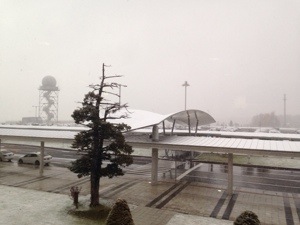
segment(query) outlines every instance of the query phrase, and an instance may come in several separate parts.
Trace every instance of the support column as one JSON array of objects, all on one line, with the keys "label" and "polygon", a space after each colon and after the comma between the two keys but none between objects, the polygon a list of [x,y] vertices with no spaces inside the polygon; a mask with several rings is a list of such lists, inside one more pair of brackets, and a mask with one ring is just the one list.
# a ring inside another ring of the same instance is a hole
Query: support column
[{"label": "support column", "polygon": [[40,158],[39,173],[40,177],[44,176],[43,175],[44,169],[44,141],[41,141],[41,151]]},{"label": "support column", "polygon": [[233,153],[229,153],[228,156],[228,181],[227,194],[231,196],[233,193]]},{"label": "support column", "polygon": [[152,148],[152,160],[151,177],[151,183],[152,185],[156,185],[158,180],[158,149],[156,148]]},{"label": "support column", "polygon": [[174,128],[175,126],[176,120],[174,119],[171,132],[171,135],[173,135]]},{"label": "support column", "polygon": [[[158,149],[156,148],[152,148],[152,160],[151,177],[151,183],[152,185],[156,185],[158,180]],[[156,125],[154,125],[152,131],[152,141],[159,141],[159,135],[158,126]]]}]

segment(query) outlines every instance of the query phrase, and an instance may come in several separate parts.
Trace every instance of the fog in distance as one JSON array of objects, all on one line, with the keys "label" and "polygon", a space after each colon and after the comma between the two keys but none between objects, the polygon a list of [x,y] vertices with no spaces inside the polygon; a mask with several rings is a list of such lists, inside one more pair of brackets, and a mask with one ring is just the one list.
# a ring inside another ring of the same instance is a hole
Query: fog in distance
[{"label": "fog in distance", "polygon": [[243,124],[249,123],[255,114],[275,112],[277,116],[283,114],[283,95],[287,95],[287,115],[300,115],[300,1],[294,0],[244,0],[210,0],[181,1],[177,0],[155,1],[122,0],[116,1],[92,1],[68,0],[34,1],[0,0],[0,122],[11,121],[19,121],[24,117],[35,116],[35,107],[40,99],[38,89],[42,82],[43,77],[50,75],[55,78],[60,89],[59,98],[59,120],[71,120],[71,114],[88,90],[87,85],[99,82],[102,63],[112,66],[107,68],[107,75],[121,74],[125,76],[116,81],[128,86],[122,88],[122,103],[128,102],[130,108],[146,110],[163,114],[184,110],[184,89],[182,85],[186,80],[190,85],[187,89],[187,108],[202,110],[209,113],[218,121],[227,123],[231,120]]}]

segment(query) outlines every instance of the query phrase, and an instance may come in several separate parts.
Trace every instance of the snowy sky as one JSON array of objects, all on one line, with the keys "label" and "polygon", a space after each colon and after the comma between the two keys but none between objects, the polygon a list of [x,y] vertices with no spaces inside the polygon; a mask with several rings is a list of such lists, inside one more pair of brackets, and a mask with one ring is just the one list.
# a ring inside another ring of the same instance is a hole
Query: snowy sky
[{"label": "snowy sky", "polygon": [[166,114],[184,109],[184,80],[190,84],[187,90],[187,108],[203,110],[209,113],[218,121],[248,123],[255,114],[273,112],[279,115],[283,114],[283,95],[287,94],[287,114],[300,114],[300,0],[144,0],[112,0],[108,1],[92,0],[0,0],[0,122],[11,120],[19,120],[23,117],[36,115],[34,105],[38,105],[39,95],[38,89],[44,76],[50,75],[56,78],[60,90],[59,97],[59,119],[67,120],[88,90],[87,86],[92,83],[96,83],[101,74],[101,63],[112,65],[107,70],[107,75],[121,74],[126,75],[118,80],[129,87],[122,88],[122,102],[127,102],[131,108]]}]

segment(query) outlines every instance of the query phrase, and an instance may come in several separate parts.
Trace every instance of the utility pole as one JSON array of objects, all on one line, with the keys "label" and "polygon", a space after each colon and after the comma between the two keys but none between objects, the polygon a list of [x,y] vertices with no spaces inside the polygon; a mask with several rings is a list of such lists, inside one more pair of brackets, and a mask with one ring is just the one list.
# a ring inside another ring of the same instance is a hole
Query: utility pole
[{"label": "utility pole", "polygon": [[31,107],[35,107],[35,121],[37,124],[38,119],[37,121],[37,110],[39,106],[33,106]]},{"label": "utility pole", "polygon": [[118,84],[119,88],[119,104],[121,107],[121,87],[127,87],[127,85]]},{"label": "utility pole", "polygon": [[286,100],[286,94],[284,94],[284,99],[283,97],[284,103],[284,127],[286,127],[286,102],[287,98]]},{"label": "utility pole", "polygon": [[186,110],[187,96],[187,87],[190,86],[186,80],[185,82],[182,86],[186,87],[185,88],[185,110]]},{"label": "utility pole", "polygon": [[39,106],[33,106],[31,107],[35,107],[35,117],[37,117],[37,110]]}]

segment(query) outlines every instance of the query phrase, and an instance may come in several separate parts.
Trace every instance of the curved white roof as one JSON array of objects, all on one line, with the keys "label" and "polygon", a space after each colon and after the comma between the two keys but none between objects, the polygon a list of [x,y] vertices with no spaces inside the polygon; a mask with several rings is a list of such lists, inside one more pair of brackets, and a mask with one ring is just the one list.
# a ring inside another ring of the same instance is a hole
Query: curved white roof
[{"label": "curved white roof", "polygon": [[114,114],[109,115],[115,117],[126,114],[128,118],[115,119],[111,119],[110,122],[115,123],[124,123],[130,126],[132,131],[133,130],[144,128],[159,124],[164,121],[173,122],[183,125],[189,125],[193,127],[210,124],[215,122],[214,118],[208,114],[202,111],[198,110],[190,109],[192,110],[181,111],[173,113],[167,115],[163,115],[147,111],[130,109],[129,111],[122,110]]},{"label": "curved white roof", "polygon": [[165,119],[171,121],[177,120],[175,121],[184,124],[190,124],[192,128],[193,127],[204,125],[207,125],[216,122],[213,117],[208,114],[205,112],[199,110],[192,109],[188,110],[187,110],[174,113],[167,115],[168,117]]}]

